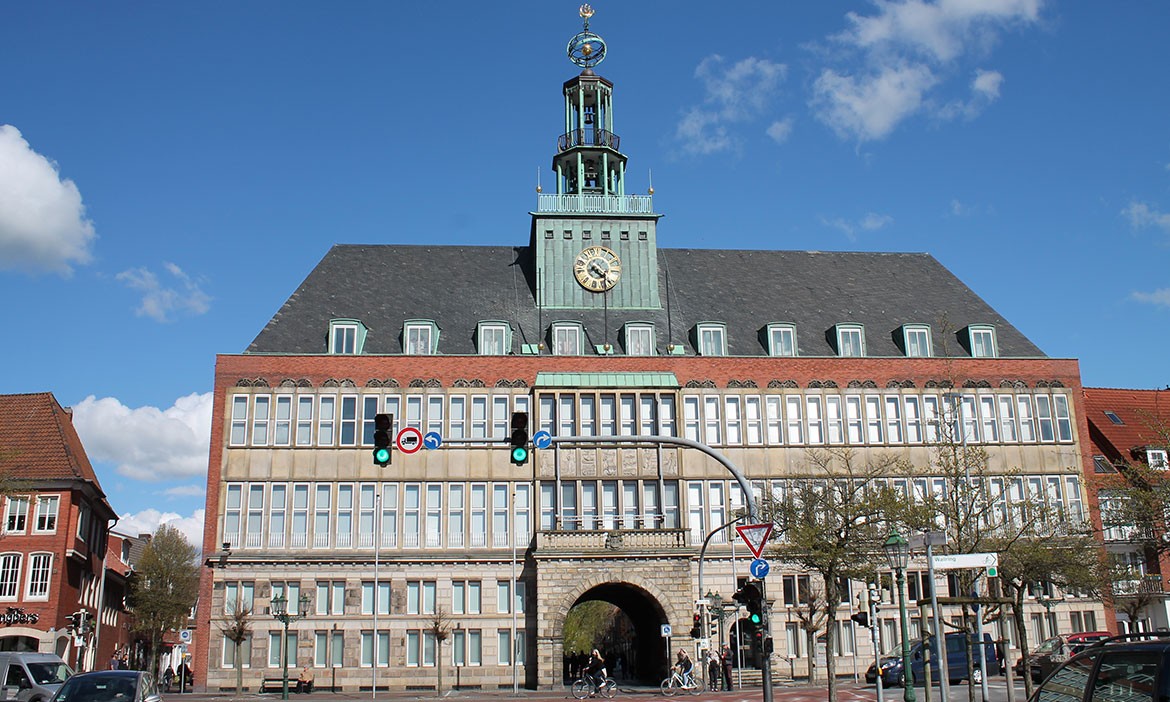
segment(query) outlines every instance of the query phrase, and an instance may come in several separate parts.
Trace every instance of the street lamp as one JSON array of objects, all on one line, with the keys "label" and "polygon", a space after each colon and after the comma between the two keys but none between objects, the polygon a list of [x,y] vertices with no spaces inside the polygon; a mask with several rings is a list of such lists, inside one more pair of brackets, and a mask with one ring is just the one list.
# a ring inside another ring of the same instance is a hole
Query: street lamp
[{"label": "street lamp", "polygon": [[310,606],[310,599],[308,593],[301,595],[298,602],[298,611],[293,613],[288,612],[288,599],[282,594],[274,598],[270,602],[271,613],[275,619],[283,624],[283,636],[281,645],[282,663],[282,700],[288,700],[288,649],[287,645],[289,624],[307,616]]},{"label": "street lamp", "polygon": [[915,702],[914,684],[911,663],[908,616],[905,598],[905,570],[908,565],[910,554],[909,542],[896,531],[892,531],[883,546],[890,568],[895,571],[899,602],[899,608],[901,623],[901,633],[903,676],[903,702]]}]

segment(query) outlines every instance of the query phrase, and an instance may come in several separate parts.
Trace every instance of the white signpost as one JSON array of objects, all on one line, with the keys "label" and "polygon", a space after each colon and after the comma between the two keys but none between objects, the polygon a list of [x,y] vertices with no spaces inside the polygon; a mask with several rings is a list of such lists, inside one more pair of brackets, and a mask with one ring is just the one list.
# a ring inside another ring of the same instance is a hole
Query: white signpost
[{"label": "white signpost", "polygon": [[963,569],[986,569],[988,577],[996,577],[998,566],[998,553],[972,553],[970,554],[934,555],[931,559],[933,567],[938,570]]}]

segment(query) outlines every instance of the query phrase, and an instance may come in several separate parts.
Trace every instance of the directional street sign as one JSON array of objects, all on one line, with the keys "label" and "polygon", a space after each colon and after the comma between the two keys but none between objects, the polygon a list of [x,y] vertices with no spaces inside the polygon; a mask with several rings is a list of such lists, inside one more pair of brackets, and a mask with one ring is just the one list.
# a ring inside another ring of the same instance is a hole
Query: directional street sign
[{"label": "directional street sign", "polygon": [[766,577],[770,570],[770,564],[765,559],[757,558],[750,563],[749,570],[752,576],[758,579],[762,579]]},{"label": "directional street sign", "polygon": [[754,524],[737,526],[736,529],[747,546],[755,558],[759,559],[766,543],[772,531],[773,526],[770,522],[765,524]]},{"label": "directional street sign", "polygon": [[998,553],[972,553],[970,554],[936,555],[932,557],[932,565],[937,570],[998,568]]},{"label": "directional street sign", "polygon": [[538,449],[546,449],[550,447],[552,442],[552,436],[549,431],[542,430],[535,433],[532,437],[533,446]]},{"label": "directional street sign", "polygon": [[435,431],[430,431],[423,438],[423,447],[430,450],[438,449],[442,443],[441,435]]},{"label": "directional street sign", "polygon": [[672,633],[672,628],[670,624],[661,624],[661,637],[666,638],[670,637]]},{"label": "directional street sign", "polygon": [[403,453],[408,455],[416,453],[423,448],[423,435],[419,429],[412,427],[405,427],[400,430],[396,436],[396,447]]}]

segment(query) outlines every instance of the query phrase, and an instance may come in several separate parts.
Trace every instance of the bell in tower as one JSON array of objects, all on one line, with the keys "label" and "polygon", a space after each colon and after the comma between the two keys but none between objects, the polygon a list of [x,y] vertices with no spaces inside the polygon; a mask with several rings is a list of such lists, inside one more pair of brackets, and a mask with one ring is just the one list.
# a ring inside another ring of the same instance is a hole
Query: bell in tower
[{"label": "bell in tower", "polygon": [[558,141],[558,151],[553,160],[553,168],[557,175],[557,193],[561,195],[584,195],[625,196],[624,182],[626,158],[620,151],[620,138],[614,133],[612,114],[613,83],[593,73],[593,68],[605,58],[606,49],[604,40],[589,30],[589,22],[594,10],[586,3],[579,10],[585,26],[568,44],[567,53],[571,61],[583,69],[580,75],[564,83],[565,131]]}]

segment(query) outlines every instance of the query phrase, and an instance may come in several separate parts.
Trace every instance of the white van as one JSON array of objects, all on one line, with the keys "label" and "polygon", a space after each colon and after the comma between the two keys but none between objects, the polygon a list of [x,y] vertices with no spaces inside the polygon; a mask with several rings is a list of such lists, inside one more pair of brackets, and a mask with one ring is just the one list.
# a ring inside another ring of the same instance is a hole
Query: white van
[{"label": "white van", "polygon": [[23,702],[48,702],[66,680],[73,672],[58,655],[47,653],[19,652],[0,652],[0,700]]}]

